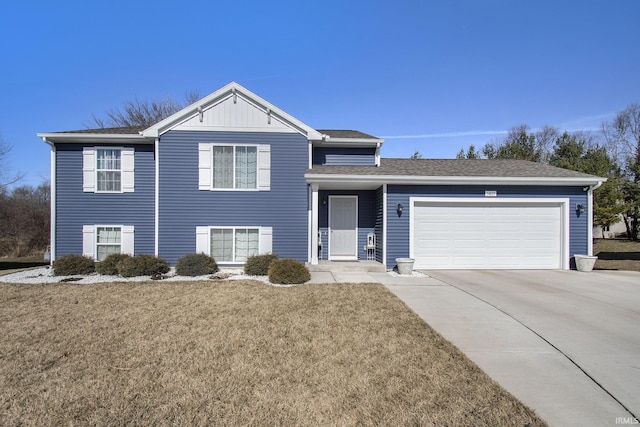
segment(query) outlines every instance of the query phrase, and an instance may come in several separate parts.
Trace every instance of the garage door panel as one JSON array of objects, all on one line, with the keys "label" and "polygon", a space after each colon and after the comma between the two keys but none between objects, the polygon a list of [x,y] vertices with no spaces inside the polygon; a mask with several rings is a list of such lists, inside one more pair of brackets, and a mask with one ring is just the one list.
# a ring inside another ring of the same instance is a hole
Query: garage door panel
[{"label": "garage door panel", "polygon": [[450,203],[446,202],[430,203],[419,202],[414,205],[413,216],[413,255],[416,260],[415,268],[468,268],[472,269],[501,268],[556,269],[561,267],[562,223],[562,210],[560,204],[532,204],[518,205],[514,203],[503,204],[479,203]]}]

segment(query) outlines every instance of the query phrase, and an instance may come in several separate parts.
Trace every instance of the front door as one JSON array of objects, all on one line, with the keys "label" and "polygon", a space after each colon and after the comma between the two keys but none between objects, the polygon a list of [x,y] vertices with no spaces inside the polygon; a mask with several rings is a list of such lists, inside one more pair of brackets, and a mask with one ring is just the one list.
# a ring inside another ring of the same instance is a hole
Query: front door
[{"label": "front door", "polygon": [[329,196],[329,260],[357,260],[357,204],[358,200],[357,196]]}]

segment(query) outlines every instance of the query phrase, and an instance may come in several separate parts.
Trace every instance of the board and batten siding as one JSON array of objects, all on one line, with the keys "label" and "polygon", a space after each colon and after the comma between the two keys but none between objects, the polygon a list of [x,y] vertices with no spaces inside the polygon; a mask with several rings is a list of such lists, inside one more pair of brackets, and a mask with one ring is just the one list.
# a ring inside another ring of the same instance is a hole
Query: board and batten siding
[{"label": "board and batten siding", "polygon": [[[588,212],[577,216],[576,209],[577,204],[587,205],[587,193],[580,187],[550,186],[409,186],[389,185],[387,193],[387,266],[391,269],[396,263],[395,259],[409,257],[410,221],[410,197],[454,197],[488,199],[485,195],[485,191],[497,191],[497,198],[565,198],[570,200],[569,209],[569,252],[570,258],[575,254],[586,254],[588,247],[587,241],[588,235]],[[397,206],[400,202],[403,206],[403,211],[400,216],[397,212]]]},{"label": "board and batten siding", "polygon": [[117,225],[134,226],[134,242],[135,254],[154,254],[154,181],[155,173],[154,150],[152,145],[138,145],[124,144],[125,147],[133,147],[135,152],[134,171],[135,188],[133,192],[119,193],[101,193],[83,192],[83,144],[56,144],[56,229],[56,258],[69,254],[83,254],[83,225]]},{"label": "board and batten siding", "polygon": [[313,165],[322,165],[339,166],[343,165],[364,166],[375,166],[375,148],[356,148],[324,147],[314,147],[313,152],[312,161]]},{"label": "board and batten siding", "polygon": [[[182,255],[196,252],[196,226],[255,226],[272,227],[273,235],[272,252],[283,258],[292,258],[307,262],[308,244],[308,191],[304,176],[308,163],[308,141],[301,134],[268,132],[174,131],[162,135],[159,145],[159,254],[173,266]],[[198,143],[249,144],[269,144],[271,148],[270,191],[211,191],[198,189]]]},{"label": "board and batten siding", "polygon": [[[322,249],[321,259],[328,259],[328,255],[329,243],[328,239],[329,223],[328,215],[329,205],[329,196],[343,195],[358,196],[358,216],[357,220],[358,232],[358,238],[357,255],[360,260],[366,259],[366,252],[364,248],[367,242],[367,234],[371,232],[375,232],[376,220],[376,211],[375,207],[376,201],[376,195],[375,190],[321,190],[319,193],[319,214],[318,219],[319,231],[321,235]],[[326,199],[327,203],[323,204]]]}]

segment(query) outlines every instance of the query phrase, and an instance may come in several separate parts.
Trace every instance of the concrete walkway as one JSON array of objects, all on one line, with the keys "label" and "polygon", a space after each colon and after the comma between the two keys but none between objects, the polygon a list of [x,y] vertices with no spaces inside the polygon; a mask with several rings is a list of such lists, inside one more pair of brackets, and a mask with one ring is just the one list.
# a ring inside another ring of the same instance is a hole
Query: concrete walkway
[{"label": "concrete walkway", "polygon": [[[448,272],[430,272],[432,277],[395,277],[386,273],[330,272],[314,272],[311,279],[315,283],[340,282],[377,282],[383,284],[444,337],[459,348],[482,369],[511,393],[534,410],[551,425],[566,425],[597,426],[633,423],[640,392],[640,339],[635,331],[640,329],[640,311],[634,311],[635,298],[640,295],[640,273],[617,275],[639,290],[620,312],[619,295],[601,295],[604,288],[584,287],[585,273],[557,271],[553,272],[535,272],[538,279],[532,285],[531,272],[505,272],[501,280],[475,272]],[[618,322],[601,316],[623,315],[616,327],[634,331],[625,336],[632,342],[620,343],[622,355],[603,354],[592,341],[584,339],[591,331],[583,331],[584,324],[566,315],[574,311],[586,318],[590,316],[597,322]],[[474,282],[477,277],[489,278],[488,283],[508,282],[509,288]],[[613,276],[587,276],[594,281],[611,282]],[[549,308],[545,313],[525,308],[536,304]],[[552,316],[555,309],[566,326]],[[555,307],[548,301],[559,301]],[[617,307],[613,312],[608,305]]]}]

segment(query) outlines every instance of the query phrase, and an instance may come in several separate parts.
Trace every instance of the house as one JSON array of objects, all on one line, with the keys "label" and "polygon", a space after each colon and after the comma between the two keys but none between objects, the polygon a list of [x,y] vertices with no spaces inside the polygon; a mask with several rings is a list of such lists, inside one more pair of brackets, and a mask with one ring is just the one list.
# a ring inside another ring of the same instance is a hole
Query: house
[{"label": "house", "polygon": [[573,253],[592,253],[592,192],[604,179],[532,162],[508,160],[428,160],[380,158],[382,139],[358,131],[314,129],[236,83],[231,83],[149,128],[111,128],[37,134],[51,147],[52,218],[52,260],[69,253],[82,253],[100,260],[112,252],[156,254],[173,264],[186,253],[201,252],[213,255],[221,265],[241,265],[251,254],[272,252],[306,262],[373,259],[391,269],[397,257],[414,257],[417,268],[568,269]]}]

